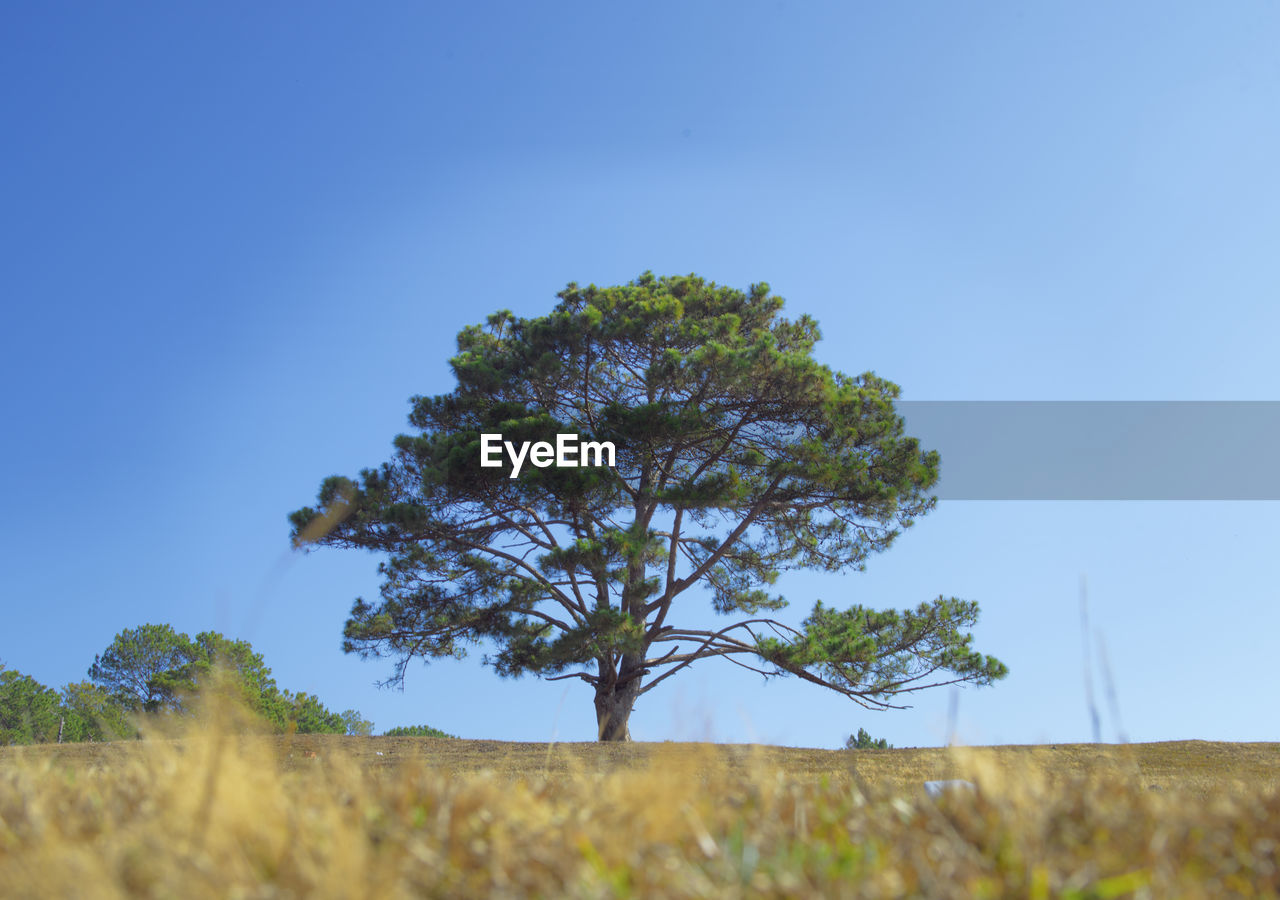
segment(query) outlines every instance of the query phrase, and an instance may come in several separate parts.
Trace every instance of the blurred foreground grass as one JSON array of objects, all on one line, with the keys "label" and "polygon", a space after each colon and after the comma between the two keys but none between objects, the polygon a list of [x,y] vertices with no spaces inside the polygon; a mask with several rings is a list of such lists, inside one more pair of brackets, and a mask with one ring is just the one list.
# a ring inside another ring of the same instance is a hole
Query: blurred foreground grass
[{"label": "blurred foreground grass", "polygon": [[[234,737],[200,732],[179,740],[0,748],[0,896],[335,897],[378,896],[475,897],[864,897],[1119,897],[1280,896],[1280,745],[1185,742],[1143,745],[844,751],[692,744],[554,745],[416,738]],[[980,791],[927,799],[922,781],[953,778],[974,780]]]}]

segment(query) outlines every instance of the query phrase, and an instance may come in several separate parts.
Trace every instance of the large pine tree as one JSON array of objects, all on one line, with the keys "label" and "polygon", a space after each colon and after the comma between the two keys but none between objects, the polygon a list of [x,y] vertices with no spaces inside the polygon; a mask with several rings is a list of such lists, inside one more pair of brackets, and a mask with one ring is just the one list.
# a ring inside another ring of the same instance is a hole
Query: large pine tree
[{"label": "large pine tree", "polygon": [[[783,569],[855,570],[931,507],[939,455],[921,450],[893,409],[898,387],[871,373],[850,378],[812,359],[819,328],[810,317],[781,318],[783,300],[760,283],[743,292],[690,276],[659,278],[647,273],[628,285],[604,288],[567,286],[550,315],[525,320],[503,311],[461,332],[452,366],[458,386],[446,395],[412,398],[411,433],[397,437],[392,461],[351,478],[332,476],[321,485],[317,506],[292,513],[294,542],[385,551],[379,601],[356,600],[345,629],[347,651],[395,658],[395,681],[411,659],[461,655],[468,643],[487,641],[497,650],[488,660],[499,674],[581,679],[593,688],[600,740],[628,740],[628,719],[637,698],[697,660],[719,656],[765,675],[789,673],[872,707],[891,707],[904,692],[961,681],[985,685],[1006,674],[1003,664],[970,648],[977,603],[942,597],[901,613],[818,605],[798,629],[770,616],[787,602],[769,590]],[[505,442],[554,441],[560,433],[616,447],[616,467],[539,467],[528,457],[516,478],[506,455],[498,467],[481,466],[482,435],[501,433]],[[720,628],[691,627],[678,613],[697,595],[733,621]]]}]

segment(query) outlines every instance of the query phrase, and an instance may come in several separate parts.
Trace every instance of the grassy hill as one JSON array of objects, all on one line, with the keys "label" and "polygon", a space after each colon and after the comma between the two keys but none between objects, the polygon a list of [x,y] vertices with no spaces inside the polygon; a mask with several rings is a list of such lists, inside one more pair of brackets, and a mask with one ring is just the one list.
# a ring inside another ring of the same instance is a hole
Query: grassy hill
[{"label": "grassy hill", "polygon": [[[1149,744],[839,751],[711,744],[543,744],[422,738],[258,737],[196,736],[180,741],[0,748],[0,882],[6,896],[526,896],[565,897],[903,896],[956,897],[1280,896],[1280,744],[1231,744],[1190,741]],[[928,799],[921,783],[954,777],[974,781],[979,790]]]},{"label": "grassy hill", "polygon": [[[531,777],[644,771],[654,767],[745,775],[761,767],[798,779],[826,778],[835,783],[858,782],[910,792],[927,780],[979,777],[1024,777],[1029,771],[1040,778],[1058,781],[1106,774],[1140,788],[1180,791],[1201,798],[1242,789],[1257,792],[1280,790],[1280,743],[1227,743],[1196,740],[1122,745],[1092,744],[1021,745],[969,748],[914,748],[848,751],[737,744],[670,743],[542,743],[403,737],[305,736],[234,739],[239,743],[275,754],[288,768],[334,757],[381,769],[413,763],[450,773],[490,773],[506,777]],[[0,748],[0,766],[25,758],[75,768],[129,763],[146,745],[120,742],[105,744],[74,744]],[[184,743],[176,740],[169,745],[180,751]]]}]

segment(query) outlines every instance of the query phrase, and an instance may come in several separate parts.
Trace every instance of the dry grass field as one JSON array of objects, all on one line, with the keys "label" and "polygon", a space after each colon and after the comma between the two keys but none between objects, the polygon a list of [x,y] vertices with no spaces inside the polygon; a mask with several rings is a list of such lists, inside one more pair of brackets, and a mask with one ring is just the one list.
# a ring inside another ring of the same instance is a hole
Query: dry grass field
[{"label": "dry grass field", "polygon": [[[835,751],[706,744],[556,745],[420,738],[242,737],[196,734],[180,740],[0,748],[0,895],[8,897],[746,897],[1177,897],[1280,896],[1280,744],[1225,744],[1194,741],[1154,744]],[[975,782],[979,790],[927,798],[922,782],[959,777]]]}]

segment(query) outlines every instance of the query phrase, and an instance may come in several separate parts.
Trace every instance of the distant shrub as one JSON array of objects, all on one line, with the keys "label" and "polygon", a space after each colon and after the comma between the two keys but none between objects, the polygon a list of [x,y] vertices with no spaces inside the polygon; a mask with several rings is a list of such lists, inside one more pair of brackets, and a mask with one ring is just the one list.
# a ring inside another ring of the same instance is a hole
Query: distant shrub
[{"label": "distant shrub", "polygon": [[401,726],[385,731],[384,736],[398,737],[402,736],[448,738],[457,739],[456,735],[448,734],[431,726],[421,725]]},{"label": "distant shrub", "polygon": [[886,740],[882,738],[878,739],[873,739],[869,733],[863,728],[859,728],[857,735],[851,735],[847,740],[845,745],[846,749],[854,750],[867,749],[889,749],[893,746],[888,744]]}]

